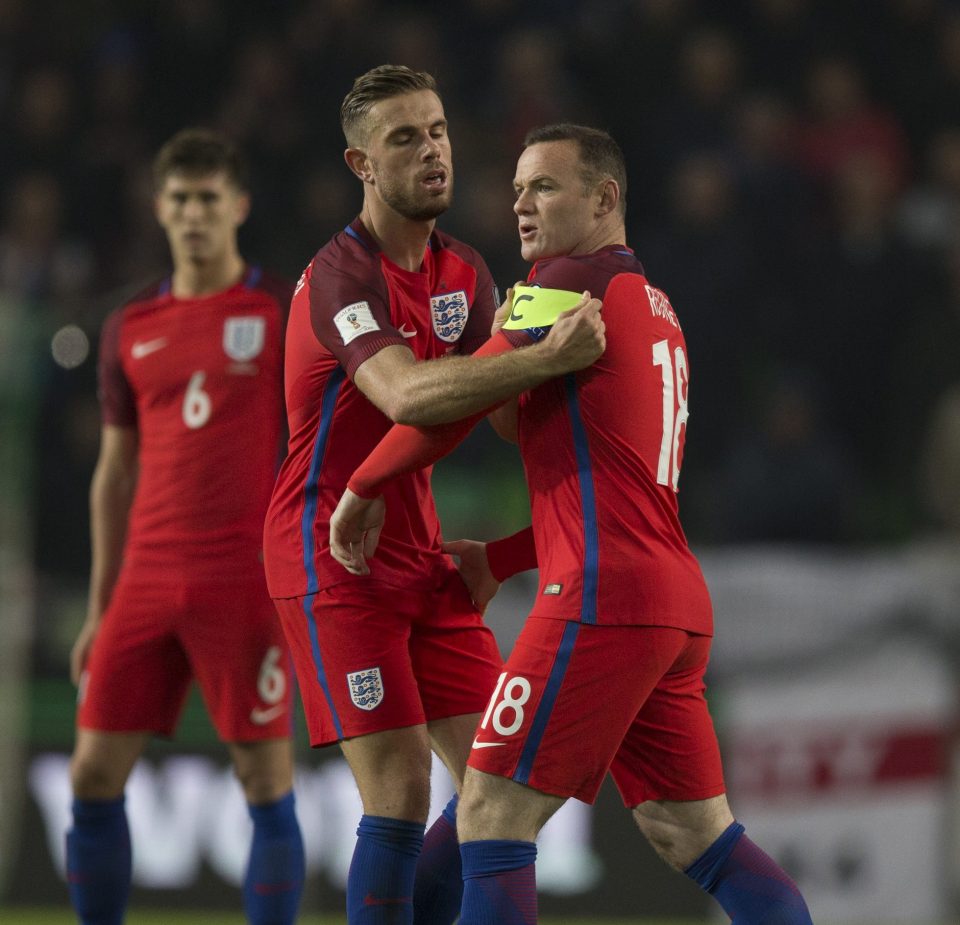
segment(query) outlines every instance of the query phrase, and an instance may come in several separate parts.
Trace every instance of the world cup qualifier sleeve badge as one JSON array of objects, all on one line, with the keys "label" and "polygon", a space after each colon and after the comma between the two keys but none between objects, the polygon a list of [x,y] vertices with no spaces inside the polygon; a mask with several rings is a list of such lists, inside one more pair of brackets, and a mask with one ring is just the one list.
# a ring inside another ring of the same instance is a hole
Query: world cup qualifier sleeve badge
[{"label": "world cup qualifier sleeve badge", "polygon": [[458,341],[463,332],[469,312],[469,306],[466,293],[463,289],[455,292],[440,295],[432,296],[430,300],[433,329],[437,337],[446,342],[451,343]]},{"label": "world cup qualifier sleeve badge", "polygon": [[370,711],[376,708],[382,702],[384,695],[384,688],[380,668],[374,667],[354,672],[348,672],[347,676],[350,692],[351,700],[356,707],[363,710]]}]

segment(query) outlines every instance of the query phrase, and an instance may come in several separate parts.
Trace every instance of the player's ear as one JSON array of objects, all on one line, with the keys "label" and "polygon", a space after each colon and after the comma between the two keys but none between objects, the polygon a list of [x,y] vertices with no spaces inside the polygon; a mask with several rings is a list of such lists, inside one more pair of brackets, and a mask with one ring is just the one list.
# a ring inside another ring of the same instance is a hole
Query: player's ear
[{"label": "player's ear", "polygon": [[249,215],[251,207],[251,199],[250,195],[246,193],[242,193],[237,197],[235,209],[235,213],[237,226],[243,225]]},{"label": "player's ear", "polygon": [[373,176],[368,157],[364,151],[358,148],[348,147],[344,152],[344,158],[347,165],[353,174],[359,178],[362,182],[367,183],[371,182]]},{"label": "player's ear", "polygon": [[154,194],[153,201],[153,205],[154,215],[158,223],[163,227],[164,225],[164,220],[163,199],[160,193],[158,192]]},{"label": "player's ear", "polygon": [[617,209],[620,198],[620,193],[619,186],[613,178],[606,178],[601,185],[597,210],[598,216],[607,215]]}]

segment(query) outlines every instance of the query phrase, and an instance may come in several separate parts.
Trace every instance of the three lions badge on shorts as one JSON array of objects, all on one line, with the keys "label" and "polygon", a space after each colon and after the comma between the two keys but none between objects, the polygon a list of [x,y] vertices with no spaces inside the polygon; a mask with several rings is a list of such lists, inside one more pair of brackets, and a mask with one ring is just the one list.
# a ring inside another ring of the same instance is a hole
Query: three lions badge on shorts
[{"label": "three lions badge on shorts", "polygon": [[370,711],[376,708],[383,701],[384,691],[380,667],[374,667],[354,672],[347,673],[347,677],[351,699],[354,705],[360,709]]}]

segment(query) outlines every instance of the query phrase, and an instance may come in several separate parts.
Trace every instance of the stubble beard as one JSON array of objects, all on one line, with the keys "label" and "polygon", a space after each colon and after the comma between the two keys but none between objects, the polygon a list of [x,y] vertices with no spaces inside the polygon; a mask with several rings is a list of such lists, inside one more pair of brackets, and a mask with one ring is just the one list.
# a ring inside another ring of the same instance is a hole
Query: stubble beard
[{"label": "stubble beard", "polygon": [[423,222],[435,219],[446,211],[450,207],[452,198],[452,180],[449,180],[447,189],[443,195],[435,197],[417,195],[381,184],[380,195],[384,202],[400,215],[411,221]]}]

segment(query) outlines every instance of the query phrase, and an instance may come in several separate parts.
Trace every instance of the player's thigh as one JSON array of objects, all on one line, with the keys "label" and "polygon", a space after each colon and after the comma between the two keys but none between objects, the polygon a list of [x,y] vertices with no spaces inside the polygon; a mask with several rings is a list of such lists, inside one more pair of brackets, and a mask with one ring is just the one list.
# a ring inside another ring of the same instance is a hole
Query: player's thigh
[{"label": "player's thigh", "polygon": [[685,642],[685,634],[678,630],[628,626],[597,626],[557,620],[529,618],[520,634],[481,721],[469,761],[471,767],[508,778],[549,794],[592,802],[609,767],[640,707]]},{"label": "player's thigh", "polygon": [[176,626],[184,607],[181,587],[166,583],[154,573],[130,572],[121,575],[94,641],[90,656],[80,684],[77,718],[78,727],[104,732],[125,733],[151,732],[167,736],[174,732],[189,687],[191,672],[188,660],[176,635]]},{"label": "player's thigh", "polygon": [[502,659],[495,637],[483,621],[458,573],[452,569],[440,585],[430,593],[422,594],[416,605],[417,616],[412,625],[409,647],[414,674],[432,737],[438,747],[438,754],[462,776],[477,716],[484,710],[502,669]]},{"label": "player's thigh", "polygon": [[186,652],[211,719],[221,739],[226,742],[254,742],[289,737],[292,729],[292,675],[289,655],[280,622],[267,592],[262,573],[236,576],[229,584],[202,582],[191,585],[188,594],[188,610],[178,629],[178,635]]},{"label": "player's thigh", "polygon": [[625,736],[611,767],[611,773],[627,807],[633,807],[648,801],[669,801],[686,802],[708,800],[724,793],[724,783],[718,743],[705,696],[704,674],[708,664],[711,637],[684,634],[687,638],[674,663],[650,691]]},{"label": "player's thigh", "polygon": [[293,753],[291,740],[286,738],[246,742],[234,742],[228,744],[236,773],[248,803],[258,805],[276,801],[290,791],[293,785]]},{"label": "player's thigh", "polygon": [[301,598],[274,600],[293,657],[312,746],[319,746],[346,739],[422,724],[426,721],[408,648],[413,617],[410,594],[365,579],[363,585],[348,583]]},{"label": "player's thigh", "polygon": [[481,713],[470,713],[431,721],[427,725],[431,746],[435,754],[441,759],[454,781],[457,791],[461,789],[466,768],[477,726],[481,717]]},{"label": "player's thigh", "polygon": [[425,821],[429,810],[430,798],[431,752],[426,726],[420,724],[343,739],[341,749],[352,771],[359,790],[365,813],[420,822]]},{"label": "player's thigh", "polygon": [[150,733],[110,733],[78,728],[70,767],[71,789],[76,798],[88,800],[108,800],[118,798],[122,793],[133,767],[149,741]]}]

